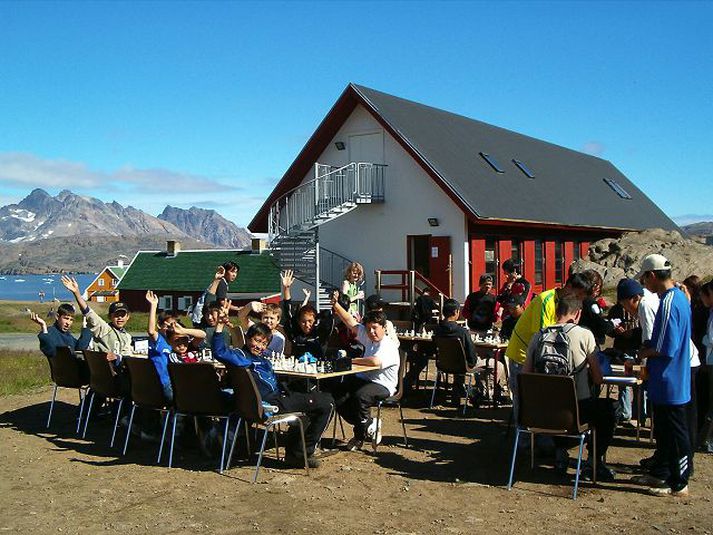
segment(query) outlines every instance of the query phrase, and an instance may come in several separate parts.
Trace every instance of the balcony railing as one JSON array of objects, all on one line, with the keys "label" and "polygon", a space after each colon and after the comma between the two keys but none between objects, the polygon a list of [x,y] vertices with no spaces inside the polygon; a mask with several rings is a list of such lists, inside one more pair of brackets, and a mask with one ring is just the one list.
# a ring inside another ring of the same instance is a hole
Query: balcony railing
[{"label": "balcony railing", "polygon": [[359,203],[384,202],[384,165],[354,162],[342,167],[336,167],[315,163],[315,178],[295,188],[284,195],[270,207],[268,231],[270,241],[278,236],[297,231],[309,230],[352,209]]}]

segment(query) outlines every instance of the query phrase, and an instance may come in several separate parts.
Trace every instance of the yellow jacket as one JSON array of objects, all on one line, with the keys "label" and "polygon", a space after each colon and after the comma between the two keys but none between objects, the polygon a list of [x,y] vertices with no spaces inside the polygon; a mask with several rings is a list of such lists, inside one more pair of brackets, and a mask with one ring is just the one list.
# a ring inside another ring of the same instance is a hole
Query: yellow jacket
[{"label": "yellow jacket", "polygon": [[519,364],[524,364],[526,360],[528,346],[533,336],[542,329],[555,324],[556,320],[557,291],[554,288],[541,293],[532,300],[516,323],[506,351],[506,356],[511,360]]}]

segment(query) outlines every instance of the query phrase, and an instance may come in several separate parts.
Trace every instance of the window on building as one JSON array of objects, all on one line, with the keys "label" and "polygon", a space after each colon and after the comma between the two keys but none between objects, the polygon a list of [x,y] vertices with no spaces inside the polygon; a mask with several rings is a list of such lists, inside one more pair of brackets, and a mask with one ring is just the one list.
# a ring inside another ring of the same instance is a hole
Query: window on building
[{"label": "window on building", "polygon": [[504,171],[494,157],[486,153],[482,152],[479,152],[480,156],[498,173],[504,173]]},{"label": "window on building", "polygon": [[185,311],[191,308],[193,304],[193,300],[192,296],[184,296],[178,298],[178,309],[182,311]]},{"label": "window on building", "polygon": [[159,297],[159,308],[163,310],[172,310],[173,308],[173,296],[167,295],[169,296],[163,296]]},{"label": "window on building", "polygon": [[534,240],[534,267],[535,279],[534,283],[537,285],[543,285],[543,244],[542,240]]},{"label": "window on building", "polygon": [[580,240],[577,240],[573,241],[573,246],[574,258],[573,258],[575,261],[581,258],[581,246],[582,242]]},{"label": "window on building", "polygon": [[498,267],[498,263],[496,246],[497,242],[496,242],[495,238],[491,237],[485,239],[485,272],[492,275],[495,278],[497,278]]},{"label": "window on building", "polygon": [[615,192],[623,199],[627,199],[628,200],[632,199],[631,195],[619,184],[614,180],[610,178],[603,178],[604,182]]},{"label": "window on building", "polygon": [[559,284],[563,283],[564,264],[563,245],[562,241],[555,241],[555,282]]},{"label": "window on building", "polygon": [[529,178],[534,179],[535,175],[525,163],[519,160],[515,159],[512,159],[513,163]]},{"label": "window on building", "polygon": [[105,282],[103,278],[99,278],[98,281],[98,285],[99,287],[103,287],[105,284]]},{"label": "window on building", "polygon": [[521,273],[524,269],[523,265],[522,258],[522,241],[517,239],[513,239],[511,243],[512,243],[511,248],[511,257],[513,261],[521,265]]}]

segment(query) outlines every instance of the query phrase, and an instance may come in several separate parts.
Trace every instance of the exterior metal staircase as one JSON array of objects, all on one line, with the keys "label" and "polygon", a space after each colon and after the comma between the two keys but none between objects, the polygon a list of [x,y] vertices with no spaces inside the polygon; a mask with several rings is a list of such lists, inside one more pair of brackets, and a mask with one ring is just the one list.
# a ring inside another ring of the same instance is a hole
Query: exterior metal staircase
[{"label": "exterior metal staircase", "polygon": [[361,204],[369,204],[384,201],[384,165],[354,162],[342,167],[337,167],[315,163],[315,178],[302,184],[285,194],[270,207],[268,235],[271,253],[282,270],[291,269],[297,278],[313,288],[313,294],[318,310],[329,302],[328,289],[341,286],[344,271],[351,260],[334,252],[321,247],[319,243],[319,227],[355,209]]}]

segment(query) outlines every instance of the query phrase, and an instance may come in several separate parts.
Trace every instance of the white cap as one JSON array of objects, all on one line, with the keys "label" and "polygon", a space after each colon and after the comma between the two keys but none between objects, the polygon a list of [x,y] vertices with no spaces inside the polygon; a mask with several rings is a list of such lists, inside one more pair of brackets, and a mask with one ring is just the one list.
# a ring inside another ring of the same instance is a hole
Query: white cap
[{"label": "white cap", "polygon": [[650,254],[643,259],[640,271],[635,277],[638,281],[645,273],[650,271],[669,270],[672,268],[670,261],[667,258],[660,254]]}]

